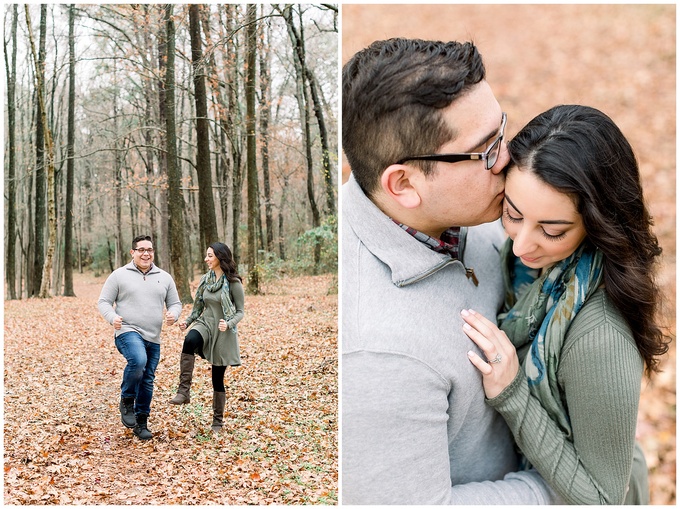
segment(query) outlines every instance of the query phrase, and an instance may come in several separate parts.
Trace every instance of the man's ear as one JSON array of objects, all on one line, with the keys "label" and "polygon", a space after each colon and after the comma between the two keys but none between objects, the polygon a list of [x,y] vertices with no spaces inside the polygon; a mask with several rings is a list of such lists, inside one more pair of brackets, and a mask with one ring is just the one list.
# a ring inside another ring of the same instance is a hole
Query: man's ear
[{"label": "man's ear", "polygon": [[381,177],[381,186],[385,194],[404,208],[411,209],[419,206],[421,202],[421,198],[414,184],[417,179],[416,172],[420,171],[410,166],[398,164],[395,164],[388,167],[383,173]]}]

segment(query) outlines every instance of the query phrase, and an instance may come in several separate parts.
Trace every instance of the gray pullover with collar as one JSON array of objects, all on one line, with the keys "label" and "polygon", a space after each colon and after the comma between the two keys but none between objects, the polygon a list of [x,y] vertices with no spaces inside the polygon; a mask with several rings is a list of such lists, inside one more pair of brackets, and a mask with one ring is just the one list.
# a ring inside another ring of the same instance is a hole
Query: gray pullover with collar
[{"label": "gray pullover with collar", "polygon": [[[500,415],[485,403],[480,374],[467,358],[466,351],[477,348],[462,331],[461,308],[472,308],[488,317],[495,317],[503,296],[498,250],[505,238],[498,222],[462,230],[461,251],[464,264],[427,248],[399,227],[366,197],[352,176],[342,191],[341,325],[342,427],[342,504],[554,504],[553,492],[535,471],[513,473],[519,466],[511,433]],[[474,269],[479,286],[466,276],[466,267]]]},{"label": "gray pullover with collar", "polygon": [[182,311],[182,305],[173,279],[170,274],[153,265],[145,275],[132,263],[126,265],[115,270],[107,279],[102,289],[98,302],[98,308],[103,317],[111,324],[118,315],[122,317],[123,321],[121,329],[115,331],[115,336],[132,331],[136,331],[146,340],[150,342],[160,344],[160,333],[165,318],[164,313],[164,306],[178,319]]}]

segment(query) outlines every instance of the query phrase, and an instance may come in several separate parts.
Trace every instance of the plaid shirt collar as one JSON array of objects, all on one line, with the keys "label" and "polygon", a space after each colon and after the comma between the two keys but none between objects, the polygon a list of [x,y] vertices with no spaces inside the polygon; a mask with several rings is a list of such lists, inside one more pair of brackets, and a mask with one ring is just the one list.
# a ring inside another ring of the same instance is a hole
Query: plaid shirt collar
[{"label": "plaid shirt collar", "polygon": [[411,235],[417,240],[424,244],[435,252],[448,254],[455,260],[459,260],[459,249],[460,227],[450,227],[441,235],[441,239],[437,239],[397,221],[392,220],[405,231]]}]

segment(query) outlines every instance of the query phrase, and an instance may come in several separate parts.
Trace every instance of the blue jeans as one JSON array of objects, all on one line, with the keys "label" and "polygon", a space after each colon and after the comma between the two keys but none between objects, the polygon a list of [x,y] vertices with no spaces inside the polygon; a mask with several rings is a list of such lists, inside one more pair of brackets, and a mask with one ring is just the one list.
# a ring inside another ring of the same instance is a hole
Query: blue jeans
[{"label": "blue jeans", "polygon": [[135,415],[150,413],[150,405],[153,394],[153,386],[156,368],[160,359],[160,345],[144,340],[139,333],[131,331],[116,336],[115,342],[117,349],[127,359],[127,365],[124,371],[121,387],[121,397],[128,398],[135,398]]}]

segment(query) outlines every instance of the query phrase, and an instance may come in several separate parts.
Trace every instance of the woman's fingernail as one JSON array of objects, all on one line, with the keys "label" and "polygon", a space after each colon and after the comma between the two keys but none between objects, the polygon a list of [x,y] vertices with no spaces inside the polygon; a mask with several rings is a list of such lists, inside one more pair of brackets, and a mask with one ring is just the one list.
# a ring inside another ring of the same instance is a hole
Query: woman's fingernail
[{"label": "woman's fingernail", "polygon": [[464,329],[467,330],[471,330],[472,328],[468,323],[464,323],[463,326]]},{"label": "woman's fingernail", "polygon": [[469,314],[469,313],[466,309],[462,309],[464,310],[461,310],[461,315],[464,316],[468,316]]}]

